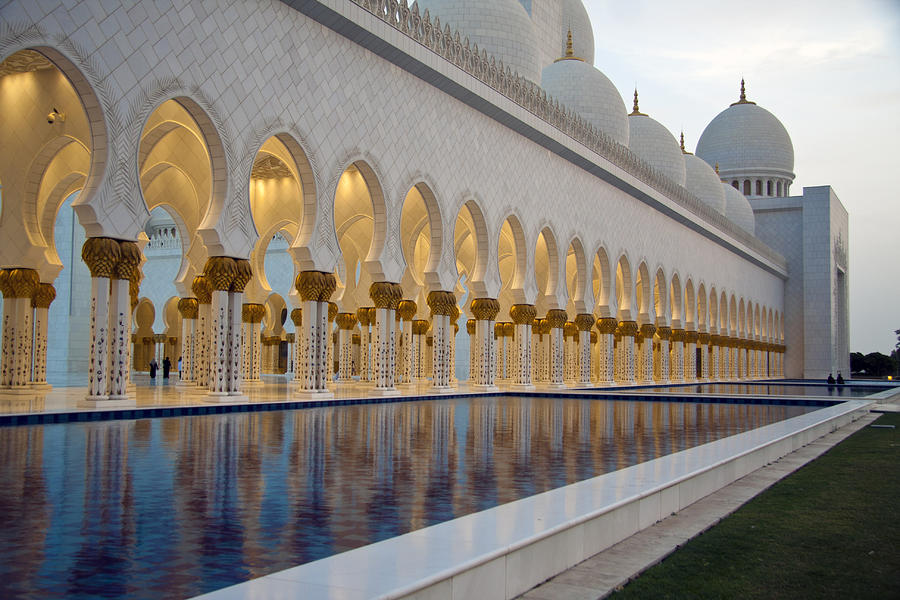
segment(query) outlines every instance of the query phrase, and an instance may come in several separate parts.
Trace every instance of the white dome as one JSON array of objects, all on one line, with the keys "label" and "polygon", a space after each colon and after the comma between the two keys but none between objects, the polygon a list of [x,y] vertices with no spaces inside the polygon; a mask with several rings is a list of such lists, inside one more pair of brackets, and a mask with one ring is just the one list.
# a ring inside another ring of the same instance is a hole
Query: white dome
[{"label": "white dome", "polygon": [[629,125],[624,101],[613,83],[600,71],[586,62],[573,58],[560,60],[545,67],[542,72],[541,85],[549,95],[584,118],[596,128],[620,143],[627,146],[629,139]]},{"label": "white dome", "polygon": [[560,41],[557,58],[565,55],[568,30],[572,32],[574,56],[581,58],[593,66],[595,52],[592,26],[587,12],[581,0],[562,0]]},{"label": "white dome", "polygon": [[448,24],[453,31],[458,30],[462,39],[469,37],[470,45],[477,44],[480,51],[485,50],[488,55],[502,61],[510,70],[535,83],[540,82],[540,60],[537,48],[537,36],[533,23],[522,5],[516,0],[418,0],[420,14],[428,9],[432,19],[439,16],[442,30]]},{"label": "white dome", "polygon": [[718,175],[708,164],[698,157],[691,154],[684,154],[686,181],[685,187],[702,201],[721,214],[725,215],[725,193]]},{"label": "white dome", "polygon": [[732,186],[726,183],[721,183],[724,189],[726,205],[725,206],[725,217],[752,235],[755,235],[755,217],[749,201],[745,196]]},{"label": "white dome", "polygon": [[633,114],[628,116],[629,126],[629,147],[635,154],[657,170],[670,178],[680,185],[684,186],[686,181],[685,166],[685,159],[678,142],[665,126],[646,115]]},{"label": "white dome", "polygon": [[792,142],[785,127],[772,113],[746,100],[742,92],[742,99],[717,115],[707,126],[698,140],[696,154],[712,166],[718,163],[720,175],[725,179],[746,175],[767,175],[787,178],[793,181],[794,154]]}]

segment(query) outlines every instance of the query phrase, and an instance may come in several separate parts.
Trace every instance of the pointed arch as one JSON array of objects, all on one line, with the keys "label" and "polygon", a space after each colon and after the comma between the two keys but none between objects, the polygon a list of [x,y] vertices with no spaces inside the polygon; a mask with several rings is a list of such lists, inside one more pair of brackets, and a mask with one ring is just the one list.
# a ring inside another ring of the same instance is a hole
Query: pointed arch
[{"label": "pointed arch", "polygon": [[617,261],[615,286],[617,307],[617,317],[619,321],[630,321],[634,320],[632,309],[634,302],[634,285],[632,272],[629,259],[624,252]]},{"label": "pointed arch", "polygon": [[592,270],[592,279],[593,291],[595,299],[595,316],[602,318],[608,318],[613,316],[614,312],[610,305],[612,282],[612,277],[609,257],[605,247],[601,245],[594,254]]},{"label": "pointed arch", "polygon": [[584,247],[579,237],[575,236],[570,242],[567,249],[565,269],[566,269],[566,276],[565,280],[567,296],[567,309],[570,313],[570,317],[574,318],[574,314],[585,313],[587,309],[585,301],[587,282],[587,268]]}]

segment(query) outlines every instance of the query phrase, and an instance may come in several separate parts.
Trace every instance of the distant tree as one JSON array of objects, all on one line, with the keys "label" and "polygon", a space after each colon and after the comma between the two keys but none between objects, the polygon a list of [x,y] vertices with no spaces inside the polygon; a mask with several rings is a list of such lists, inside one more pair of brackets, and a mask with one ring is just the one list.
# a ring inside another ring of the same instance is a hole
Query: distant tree
[{"label": "distant tree", "polygon": [[867,366],[865,355],[859,352],[852,352],[850,355],[850,367],[852,373],[861,373],[865,371]]},{"label": "distant tree", "polygon": [[867,367],[866,371],[869,376],[882,377],[894,374],[894,359],[879,352],[873,352],[865,356]]}]

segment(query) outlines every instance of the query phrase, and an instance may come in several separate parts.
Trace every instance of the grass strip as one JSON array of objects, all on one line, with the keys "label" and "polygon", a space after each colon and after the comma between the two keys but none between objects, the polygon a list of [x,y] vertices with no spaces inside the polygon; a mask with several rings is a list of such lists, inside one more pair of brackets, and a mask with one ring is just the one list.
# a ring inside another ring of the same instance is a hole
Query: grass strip
[{"label": "grass strip", "polygon": [[875,424],[898,426],[892,429],[866,427],[767,490],[611,596],[617,599],[642,598],[745,598],[749,599],[900,598],[900,516],[896,513],[900,500],[900,414],[883,414]]}]

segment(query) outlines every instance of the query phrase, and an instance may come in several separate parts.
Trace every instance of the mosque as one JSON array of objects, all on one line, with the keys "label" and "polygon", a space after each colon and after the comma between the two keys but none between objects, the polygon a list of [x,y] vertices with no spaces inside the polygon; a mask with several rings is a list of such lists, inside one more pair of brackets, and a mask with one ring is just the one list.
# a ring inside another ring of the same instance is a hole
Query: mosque
[{"label": "mosque", "polygon": [[354,386],[372,395],[394,395],[407,384],[430,385],[433,391],[474,390],[553,388],[774,378],[824,378],[829,372],[848,371],[848,214],[830,186],[812,187],[792,196],[793,144],[782,122],[758,104],[766,90],[741,90],[697,138],[695,150],[652,117],[653,99],[633,95],[632,111],[597,64],[592,26],[581,0],[422,0],[411,6],[395,0],[240,0],[225,7],[216,2],[66,2],[59,5],[13,1],[0,10],[0,287],[3,297],[1,394],[13,394],[62,382],[87,386],[86,401],[102,407],[133,398],[132,376],[167,356],[181,364],[179,383],[215,401],[236,399],[247,386],[265,385],[263,374],[283,374],[300,398],[326,398],[341,386]]}]

